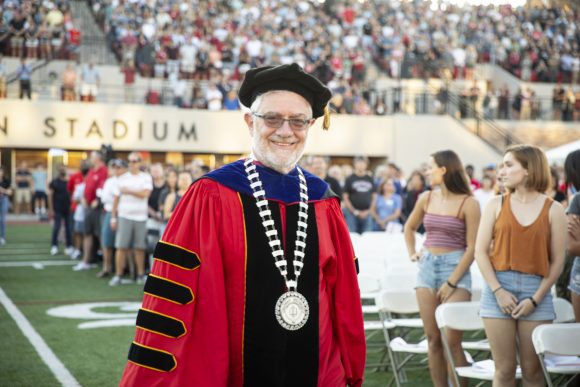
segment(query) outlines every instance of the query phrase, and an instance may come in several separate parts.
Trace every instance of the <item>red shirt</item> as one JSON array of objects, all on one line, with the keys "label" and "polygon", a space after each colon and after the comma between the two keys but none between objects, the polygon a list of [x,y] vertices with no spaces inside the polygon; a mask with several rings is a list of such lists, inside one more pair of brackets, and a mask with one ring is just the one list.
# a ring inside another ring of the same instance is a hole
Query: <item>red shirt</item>
[{"label": "red shirt", "polygon": [[[71,199],[73,195],[77,185],[83,182],[84,178],[81,172],[80,171],[76,173],[70,176],[70,177],[67,184],[67,191],[68,191]],[[78,204],[71,200],[71,210],[74,212]]]},{"label": "red shirt", "polygon": [[351,24],[354,22],[355,16],[355,11],[351,8],[349,7],[345,9],[342,16],[343,16],[343,19],[346,24]]},{"label": "red shirt", "polygon": [[133,67],[127,66],[122,69],[122,71],[124,74],[124,81],[125,85],[131,85],[135,83],[135,77],[136,71],[135,67]]},{"label": "red shirt", "polygon": [[84,197],[88,204],[89,204],[96,199],[96,193],[97,189],[102,188],[108,176],[108,168],[104,165],[96,169],[94,167],[89,171],[85,179],[85,184]]}]

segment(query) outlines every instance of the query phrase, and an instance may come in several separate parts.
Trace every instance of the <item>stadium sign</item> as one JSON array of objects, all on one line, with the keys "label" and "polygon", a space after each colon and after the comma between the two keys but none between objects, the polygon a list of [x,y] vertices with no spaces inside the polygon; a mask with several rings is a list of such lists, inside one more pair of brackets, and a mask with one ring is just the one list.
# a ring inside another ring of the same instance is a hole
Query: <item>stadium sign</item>
[{"label": "stadium sign", "polygon": [[117,150],[132,150],[205,152],[224,153],[229,152],[244,153],[249,142],[240,112],[216,112],[180,109],[175,107],[125,104],[118,105],[93,103],[7,100],[1,100],[0,105],[0,146],[14,148],[36,148],[45,149],[55,147],[71,150],[99,149],[102,143],[110,143]]},{"label": "stadium sign", "polygon": [[[179,152],[221,154],[244,154],[250,149],[250,139],[247,126],[240,111],[216,111],[181,109],[172,106],[41,101],[6,99],[0,101],[0,147],[11,149],[42,149],[59,148],[67,150],[82,150],[99,149],[103,143],[110,144],[117,150],[124,151]],[[406,171],[411,171],[430,154],[441,149],[455,149],[462,158],[478,168],[496,161],[501,155],[450,117],[433,115],[415,115],[365,116],[332,114],[330,131],[320,130],[320,119],[310,131],[306,153],[339,156],[351,156],[362,154],[372,157],[383,157],[387,155]]]}]

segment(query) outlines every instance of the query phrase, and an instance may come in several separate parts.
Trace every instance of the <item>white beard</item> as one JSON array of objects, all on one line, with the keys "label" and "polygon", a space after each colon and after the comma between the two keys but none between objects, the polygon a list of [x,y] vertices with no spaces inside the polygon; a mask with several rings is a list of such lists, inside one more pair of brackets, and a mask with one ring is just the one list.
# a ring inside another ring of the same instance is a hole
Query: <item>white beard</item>
[{"label": "white beard", "polygon": [[302,156],[305,148],[305,143],[303,143],[301,147],[293,151],[289,150],[283,153],[275,151],[268,146],[268,139],[264,140],[265,144],[261,142],[262,138],[255,133],[252,140],[252,149],[255,159],[266,166],[284,174],[289,173],[295,166]]}]

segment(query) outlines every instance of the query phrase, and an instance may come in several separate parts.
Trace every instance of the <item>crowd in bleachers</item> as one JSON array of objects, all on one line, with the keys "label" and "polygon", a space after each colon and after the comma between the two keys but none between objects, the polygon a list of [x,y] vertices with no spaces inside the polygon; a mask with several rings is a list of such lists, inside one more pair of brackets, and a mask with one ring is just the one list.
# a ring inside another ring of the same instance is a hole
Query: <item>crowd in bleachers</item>
[{"label": "crowd in bleachers", "polygon": [[80,31],[75,27],[71,13],[71,6],[69,0],[41,1],[30,1],[2,0],[0,4],[0,54],[31,59],[77,59],[78,49],[80,45]]},{"label": "crowd in bleachers", "polygon": [[[447,6],[433,11],[427,2],[391,3],[359,2],[333,5],[293,0],[285,3],[244,2],[142,1],[120,2],[105,0],[90,1],[96,19],[107,35],[108,44],[120,60],[124,81],[124,101],[218,110],[234,110],[240,107],[234,92],[247,69],[258,65],[296,62],[330,86],[334,94],[331,106],[334,111],[347,114],[388,114],[406,111],[402,101],[421,97],[397,87],[377,92],[370,85],[375,75],[368,77],[370,60],[392,78],[411,78],[474,79],[474,64],[489,62],[501,66],[525,81],[538,81],[577,85],[580,73],[578,10],[569,6],[554,8],[515,8],[508,6]],[[454,101],[448,89],[443,89],[427,103],[415,108],[414,113],[445,113],[448,103],[456,104],[463,118],[473,116],[476,111],[489,119],[560,119],[567,121],[580,120],[580,90],[567,86],[550,101],[545,95],[539,99],[531,88],[525,87],[515,93],[501,85],[492,85],[486,90],[475,90],[470,86],[459,92]],[[67,1],[34,3],[5,0],[3,5],[0,32],[0,53],[33,57],[70,56],[79,42],[70,14],[70,5]],[[170,93],[151,87],[144,100],[135,100],[135,76],[167,78]],[[71,101],[70,87],[65,85],[63,73],[63,99]],[[95,95],[85,88],[84,101],[94,100]],[[52,39],[42,39],[44,31],[48,31]]]},{"label": "crowd in bleachers", "polygon": [[338,3],[334,6],[316,2],[292,1],[282,3],[266,2],[185,1],[117,2],[93,0],[93,10],[109,36],[110,44],[122,60],[134,58],[141,72],[149,76],[163,76],[178,69],[190,77],[211,79],[219,73],[234,80],[249,67],[272,63],[298,62],[326,83],[335,77],[344,77],[354,84],[363,83],[367,69],[366,60],[372,56],[382,69],[394,78],[451,76],[472,79],[474,64],[484,62],[498,64],[525,81],[562,82],[577,83],[580,72],[578,10],[569,7],[539,8],[514,8],[510,6],[446,6],[434,11],[428,2],[368,2]]}]

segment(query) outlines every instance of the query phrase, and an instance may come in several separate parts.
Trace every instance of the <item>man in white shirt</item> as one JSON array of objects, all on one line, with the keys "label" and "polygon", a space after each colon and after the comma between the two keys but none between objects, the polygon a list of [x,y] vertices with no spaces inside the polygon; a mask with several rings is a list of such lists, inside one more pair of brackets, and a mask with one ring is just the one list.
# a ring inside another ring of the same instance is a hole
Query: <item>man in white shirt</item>
[{"label": "man in white shirt", "polygon": [[118,177],[127,172],[127,164],[124,160],[118,159],[114,159],[109,161],[109,177],[105,182],[102,189],[97,190],[97,196],[99,197],[104,209],[101,232],[101,244],[103,255],[103,269],[97,275],[98,278],[107,277],[112,274],[113,262],[113,249],[115,245],[116,232],[111,227],[111,216],[117,190],[117,185]]},{"label": "man in white shirt", "polygon": [[146,279],[145,272],[146,224],[148,216],[148,199],[153,187],[151,175],[140,171],[141,158],[138,152],[133,152],[128,155],[129,168],[128,172],[118,177],[111,217],[111,229],[116,230],[115,243],[116,252],[115,261],[116,265],[115,275],[108,284],[114,286],[121,284],[121,280],[125,267],[125,258],[129,249],[133,249],[136,266],[138,284],[144,284]]}]

